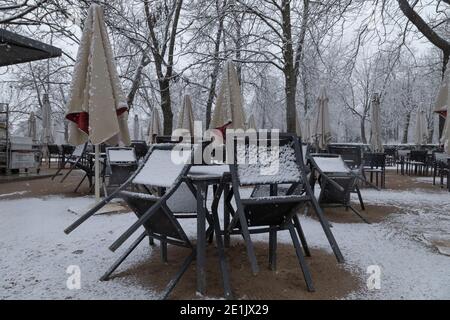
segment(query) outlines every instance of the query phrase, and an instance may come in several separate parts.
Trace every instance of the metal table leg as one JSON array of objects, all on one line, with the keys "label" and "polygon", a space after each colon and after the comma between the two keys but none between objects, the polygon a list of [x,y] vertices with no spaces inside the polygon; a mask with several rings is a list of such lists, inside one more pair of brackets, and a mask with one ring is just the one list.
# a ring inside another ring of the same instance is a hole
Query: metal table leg
[{"label": "metal table leg", "polygon": [[205,228],[206,222],[206,214],[205,210],[206,206],[206,192],[207,188],[205,183],[199,182],[196,187],[197,209],[197,247],[196,254],[197,256],[196,261],[197,283],[197,292],[203,295],[205,294],[206,282],[205,262],[206,250],[206,232]]}]

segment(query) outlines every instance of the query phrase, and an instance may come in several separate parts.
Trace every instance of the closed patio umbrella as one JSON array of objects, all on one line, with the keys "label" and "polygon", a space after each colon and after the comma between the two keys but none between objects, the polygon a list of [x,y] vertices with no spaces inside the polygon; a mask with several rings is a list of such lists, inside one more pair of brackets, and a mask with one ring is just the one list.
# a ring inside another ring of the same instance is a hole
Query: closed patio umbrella
[{"label": "closed patio umbrella", "polygon": [[317,113],[313,127],[313,132],[312,134],[313,140],[319,150],[325,150],[330,142],[332,138],[330,125],[329,118],[328,98],[324,86],[320,90],[319,95],[317,101]]},{"label": "closed patio umbrella", "polygon": [[183,129],[188,130],[191,137],[195,136],[194,135],[194,119],[192,105],[191,98],[189,95],[185,95],[183,100],[183,104],[181,108],[178,117],[177,129]]},{"label": "closed patio umbrella", "polygon": [[134,116],[133,129],[133,139],[136,140],[140,140],[140,127],[138,114]]},{"label": "closed patio umbrella", "polygon": [[371,106],[371,132],[370,139],[369,144],[370,142],[370,148],[372,152],[381,153],[385,150],[382,143],[381,134],[381,128],[380,105],[380,98],[379,94],[373,94]]},{"label": "closed patio umbrella", "polygon": [[226,128],[241,129],[245,129],[245,114],[243,108],[243,101],[237,73],[232,61],[227,61],[224,69],[220,88],[210,125],[210,129],[221,127],[230,122],[233,122]]},{"label": "closed patio umbrella", "polygon": [[48,94],[44,94],[43,96],[42,103],[42,111],[41,115],[42,119],[41,143],[45,145],[52,144],[53,142],[52,128],[51,117],[51,107]]},{"label": "closed patio umbrella", "polygon": [[450,116],[450,103],[447,108],[447,115],[445,123],[444,128],[441,139],[441,144],[443,144],[445,149],[446,153],[450,155],[450,119],[449,114]]},{"label": "closed patio umbrella", "polygon": [[32,138],[33,141],[37,140],[36,139],[36,117],[34,112],[31,112],[28,121],[28,137]]},{"label": "closed patio umbrella", "polygon": [[302,142],[307,143],[311,143],[311,121],[309,117],[305,117],[304,124],[301,129],[303,129],[302,132]]},{"label": "closed patio umbrella", "polygon": [[68,99],[66,117],[69,121],[69,142],[73,145],[80,145],[90,140],[95,146],[95,188],[96,198],[99,199],[99,144],[106,142],[111,145],[120,144],[129,145],[130,139],[127,122],[128,108],[121,86],[117,72],[113,55],[104,20],[103,10],[99,5],[91,4],[84,26],[73,75],[69,100]]},{"label": "closed patio umbrella", "polygon": [[159,113],[157,107],[153,108],[152,116],[150,121],[147,133],[148,137],[148,143],[152,144],[153,143],[155,142],[155,136],[158,136],[163,134],[163,129],[161,125]]},{"label": "closed patio umbrella", "polygon": [[247,121],[247,129],[252,129],[257,130],[256,122],[254,117],[253,114],[251,114]]},{"label": "closed patio umbrella", "polygon": [[415,144],[418,145],[423,145],[427,144],[428,140],[428,131],[425,113],[423,110],[419,110],[416,115],[416,119],[415,138]]},{"label": "closed patio umbrella", "polygon": [[437,112],[441,114],[445,114],[450,103],[450,60],[447,65],[443,80],[441,84],[440,90],[435,104],[435,112]]}]

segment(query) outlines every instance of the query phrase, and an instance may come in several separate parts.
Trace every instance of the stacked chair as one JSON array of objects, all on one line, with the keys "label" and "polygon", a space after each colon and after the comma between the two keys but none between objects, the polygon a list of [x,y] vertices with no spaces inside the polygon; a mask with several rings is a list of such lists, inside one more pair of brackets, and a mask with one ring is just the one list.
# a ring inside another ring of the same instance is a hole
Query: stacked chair
[{"label": "stacked chair", "polygon": [[[162,145],[154,144],[149,151],[141,166],[118,188],[64,231],[69,234],[82,223],[108,203],[117,197],[124,200],[137,217],[137,221],[130,226],[109,248],[115,252],[124,242],[142,226],[145,230],[105,273],[100,280],[107,281],[111,275],[141,242],[144,238],[149,237],[151,245],[154,239],[161,241],[161,251],[167,251],[167,244],[186,248],[187,256],[180,269],[171,280],[162,294],[162,298],[166,298],[174,288],[195,257],[194,247],[173,212],[168,205],[168,200],[179,188],[191,165],[182,163],[178,164],[171,161],[171,155],[174,145],[166,144]],[[185,152],[186,160],[191,160],[193,153],[193,146]]]},{"label": "stacked chair", "polygon": [[[311,255],[300,222],[296,213],[299,206],[310,205],[315,211],[338,260],[343,261],[342,255],[322,211],[317,202],[307,181],[301,146],[297,137],[290,135],[281,135],[275,146],[271,143],[275,140],[260,137],[255,141],[251,141],[247,138],[235,138],[233,163],[230,167],[234,200],[237,208],[229,208],[233,219],[226,227],[225,233],[242,235],[246,243],[248,256],[254,273],[258,272],[259,268],[257,264],[250,234],[261,233],[269,233],[269,264],[272,269],[276,269],[276,259],[277,233],[284,230],[289,231],[306,284],[308,291],[314,291],[311,275],[304,257]],[[247,197],[244,191],[250,187],[254,189]],[[277,150],[279,151],[279,163],[276,167],[277,160],[274,158]],[[243,155],[246,161],[242,161]]]},{"label": "stacked chair", "polygon": [[[310,177],[310,182],[313,187],[317,181],[320,186],[320,194],[318,200],[319,204],[323,207],[343,207],[351,210],[366,223],[370,223],[362,214],[351,205],[351,194],[355,189],[357,181],[360,178],[348,167],[346,163],[340,155],[326,154],[312,154],[309,158],[312,168],[312,173]],[[362,210],[365,209],[359,189],[357,193],[359,198]]]}]

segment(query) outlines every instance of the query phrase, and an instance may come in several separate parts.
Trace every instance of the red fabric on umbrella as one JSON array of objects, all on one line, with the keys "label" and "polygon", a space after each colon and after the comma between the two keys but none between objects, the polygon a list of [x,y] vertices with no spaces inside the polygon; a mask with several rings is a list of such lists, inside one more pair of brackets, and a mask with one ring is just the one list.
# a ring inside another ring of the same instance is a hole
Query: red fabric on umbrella
[{"label": "red fabric on umbrella", "polygon": [[[77,113],[66,114],[66,119],[75,123],[79,129],[86,133],[87,134],[89,134],[89,114],[86,112],[81,112]],[[116,110],[117,117],[121,115],[128,110],[127,108],[123,107],[121,108]]]}]

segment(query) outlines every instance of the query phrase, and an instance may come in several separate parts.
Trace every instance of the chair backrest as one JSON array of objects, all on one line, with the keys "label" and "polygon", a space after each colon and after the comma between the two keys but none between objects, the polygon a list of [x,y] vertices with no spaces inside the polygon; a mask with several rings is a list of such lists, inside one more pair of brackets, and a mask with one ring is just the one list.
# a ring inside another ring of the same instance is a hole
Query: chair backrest
[{"label": "chair backrest", "polygon": [[72,157],[77,158],[82,156],[86,149],[87,145],[86,143],[84,144],[83,144],[76,146],[72,154]]},{"label": "chair backrest", "polygon": [[450,155],[449,155],[445,153],[434,153],[435,162],[440,165],[442,165],[447,166],[448,160],[449,158],[450,160]]},{"label": "chair backrest", "polygon": [[162,187],[166,188],[171,187],[175,184],[180,176],[186,168],[186,163],[191,162],[192,153],[192,149],[187,148],[182,151],[175,151],[174,149],[175,145],[167,144],[155,144],[148,155],[143,166],[133,180],[133,184],[139,184],[157,187]]},{"label": "chair backrest", "polygon": [[148,147],[147,143],[143,140],[133,140],[131,143],[131,147],[133,147],[135,151],[135,154],[137,158],[138,159],[144,158],[148,151]]},{"label": "chair backrest", "polygon": [[137,161],[135,153],[134,148],[126,147],[110,147],[106,149],[106,154],[109,165],[132,164],[137,164]]},{"label": "chair backrest", "polygon": [[410,153],[412,151],[408,150],[397,150],[396,153],[397,151],[397,156],[400,157],[407,157]]},{"label": "chair backrest", "polygon": [[424,150],[411,150],[410,157],[410,159],[411,161],[426,162],[428,154],[428,151]]},{"label": "chair backrest", "polygon": [[394,147],[384,147],[384,151],[387,156],[395,156],[396,152],[396,148]]},{"label": "chair backrest", "polygon": [[60,154],[61,151],[60,150],[59,146],[55,144],[50,144],[46,147],[48,147],[48,150],[50,154]]},{"label": "chair backrest", "polygon": [[362,151],[360,146],[336,146],[330,145],[329,144],[328,149],[331,154],[336,154],[340,155],[345,162],[351,167],[360,167],[362,163]]},{"label": "chair backrest", "polygon": [[72,155],[75,149],[75,147],[71,145],[67,144],[63,144],[62,147],[62,153],[65,155]]},{"label": "chair backrest", "polygon": [[365,153],[364,156],[364,165],[368,167],[375,168],[385,168],[386,156],[384,153]]},{"label": "chair backrest", "polygon": [[243,186],[248,185],[266,185],[290,184],[302,181],[305,172],[301,172],[303,165],[303,160],[301,154],[301,148],[295,148],[293,143],[297,143],[292,136],[280,136],[276,143],[269,139],[262,139],[258,138],[252,141],[249,139],[235,139],[234,156],[234,166],[236,170],[239,185]]},{"label": "chair backrest", "polygon": [[352,172],[348,166],[340,155],[336,154],[315,154],[311,156],[313,160],[316,167],[326,174],[341,173],[346,174]]}]

